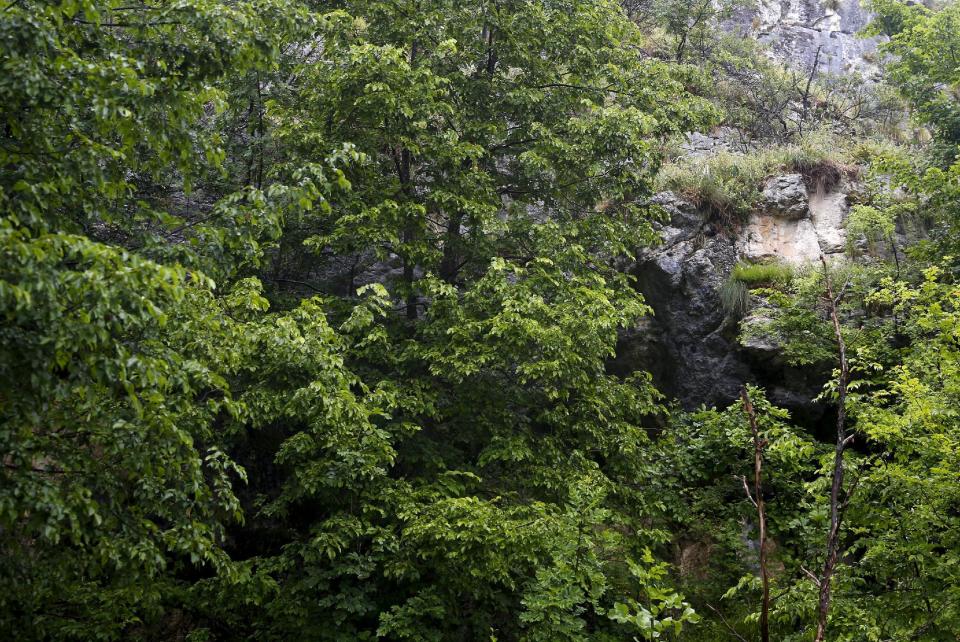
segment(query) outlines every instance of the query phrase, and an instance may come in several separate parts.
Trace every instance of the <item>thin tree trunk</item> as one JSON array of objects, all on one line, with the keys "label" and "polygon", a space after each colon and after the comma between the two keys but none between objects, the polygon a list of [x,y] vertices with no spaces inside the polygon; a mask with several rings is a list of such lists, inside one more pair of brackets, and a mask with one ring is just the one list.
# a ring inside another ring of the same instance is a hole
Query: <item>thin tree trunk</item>
[{"label": "thin tree trunk", "polygon": [[444,239],[443,253],[438,270],[439,277],[444,281],[451,284],[455,282],[459,269],[459,258],[460,230],[463,220],[463,214],[459,210],[448,216]]},{"label": "thin tree trunk", "polygon": [[[416,238],[416,223],[409,212],[404,226],[402,236],[404,245],[403,268],[403,280],[407,289],[406,302],[406,318],[412,320],[417,320],[417,306],[416,295],[413,288],[413,284],[415,273],[415,262],[411,255],[412,251],[412,245]],[[399,171],[401,184],[405,193],[412,196],[411,181],[411,155],[409,150],[405,148],[400,151]]]},{"label": "thin tree trunk", "polygon": [[842,294],[835,296],[825,258],[821,256],[832,322],[838,347],[840,370],[838,380],[838,411],[836,423],[836,431],[837,435],[830,498],[830,523],[826,545],[826,557],[819,581],[820,585],[818,608],[818,618],[815,642],[824,641],[831,598],[831,588],[832,580],[839,558],[840,529],[843,509],[846,502],[841,503],[841,495],[844,479],[844,452],[854,437],[846,432],[846,411],[845,404],[850,374],[845,342],[842,333],[837,310]]},{"label": "thin tree trunk", "polygon": [[[464,219],[464,212],[459,209],[448,215],[443,244],[443,252],[438,271],[439,278],[453,285],[462,266],[459,254],[461,249],[460,232]],[[495,46],[495,29],[492,25],[484,24],[481,31],[481,38],[486,47],[486,62],[479,67],[485,71],[488,80],[493,78],[498,60]],[[475,162],[474,158],[467,158],[460,165],[460,172],[467,172],[473,167]],[[482,76],[482,72],[478,70],[477,76]]]},{"label": "thin tree trunk", "polygon": [[[415,260],[412,255],[412,245],[416,239],[416,223],[412,214],[408,212],[402,232],[402,240],[404,245],[403,260],[403,278],[407,291],[405,304],[406,310],[406,318],[410,320],[416,320],[418,316],[417,309],[417,298],[413,288],[413,283],[415,275]],[[399,159],[395,156],[401,188],[410,201],[414,198],[413,183],[412,156],[410,150],[405,147],[399,151]],[[409,64],[413,66],[419,49],[416,40],[411,45],[409,57]]]},{"label": "thin tree trunk", "polygon": [[818,70],[822,45],[817,48],[812,64],[811,69],[806,81],[806,85],[802,95],[802,111],[799,122],[799,134],[803,135],[803,126],[809,110],[811,85]]},{"label": "thin tree trunk", "polygon": [[258,72],[257,77],[258,127],[257,146],[258,157],[256,179],[256,188],[261,190],[263,185],[264,163],[264,140],[265,136],[264,117],[264,104],[262,92],[262,85],[259,73]]},{"label": "thin tree trunk", "polygon": [[760,622],[760,634],[762,642],[769,642],[769,578],[767,562],[766,527],[765,507],[762,486],[762,469],[763,451],[766,445],[766,440],[761,438],[755,411],[745,386],[741,391],[744,410],[748,418],[754,442],[754,488],[752,497],[744,481],[748,497],[757,509],[759,530],[759,558],[762,586],[762,598]]}]

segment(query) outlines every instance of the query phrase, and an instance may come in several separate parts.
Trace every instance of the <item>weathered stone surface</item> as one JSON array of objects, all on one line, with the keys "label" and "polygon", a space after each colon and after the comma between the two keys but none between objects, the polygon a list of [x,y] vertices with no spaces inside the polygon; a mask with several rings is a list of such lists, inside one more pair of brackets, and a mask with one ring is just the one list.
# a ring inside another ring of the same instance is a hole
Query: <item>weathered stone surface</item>
[{"label": "weathered stone surface", "polygon": [[858,0],[760,0],[755,4],[746,7],[735,13],[725,28],[745,36],[753,37],[769,46],[776,57],[800,69],[809,70],[817,62],[817,73],[844,74],[858,74],[867,79],[879,78],[877,38],[861,38],[856,34],[869,23],[870,17]]},{"label": "weathered stone surface", "polygon": [[[751,261],[778,260],[794,264],[803,264],[818,261],[821,254],[829,256],[841,254],[845,250],[846,242],[845,222],[849,212],[847,197],[848,186],[842,184],[829,191],[819,189],[809,197],[801,178],[798,184],[797,175],[772,179],[767,183],[765,206],[759,211],[752,214],[738,239],[737,244],[741,258]],[[804,207],[804,216],[800,218],[783,217],[784,209],[795,211],[799,209],[801,202]]]},{"label": "weathered stone surface", "polygon": [[802,175],[795,173],[771,177],[765,183],[763,193],[763,207],[766,213],[772,215],[792,220],[804,218],[808,215],[808,200],[807,189]]},{"label": "weathered stone surface", "polygon": [[738,241],[739,252],[743,259],[754,262],[769,260],[777,260],[797,264],[806,263],[817,260],[820,254],[820,249],[816,230],[811,219],[787,220],[762,213],[752,214]]},{"label": "weathered stone surface", "polygon": [[842,189],[829,191],[819,190],[810,196],[809,203],[810,217],[817,235],[818,244],[822,253],[826,255],[842,253],[845,249],[846,241],[845,221],[849,213],[848,198],[847,192]]},{"label": "weathered stone surface", "polygon": [[838,257],[845,244],[846,195],[842,184],[837,190],[807,196],[805,187],[802,200],[809,205],[809,216],[795,220],[760,210],[741,231],[715,229],[706,215],[672,193],[662,193],[654,199],[669,215],[659,229],[664,244],[645,250],[631,270],[654,315],[623,335],[612,370],[622,373],[638,369],[650,371],[658,387],[669,396],[677,398],[687,409],[705,405],[724,405],[735,399],[743,383],[758,383],[767,388],[771,400],[814,422],[824,411],[812,402],[829,370],[791,368],[783,359],[781,347],[774,336],[748,332],[741,338],[741,324],[759,326],[765,317],[762,304],[741,321],[731,316],[722,306],[720,292],[738,261],[776,258],[797,264],[818,262],[821,251]]},{"label": "weathered stone surface", "polygon": [[738,258],[733,239],[725,234],[715,233],[706,216],[674,195],[666,192],[655,199],[671,216],[660,229],[664,245],[644,251],[631,271],[637,277],[637,286],[654,310],[654,315],[622,337],[613,369],[622,372],[641,369],[651,372],[658,387],[667,394],[678,398],[689,407],[725,402],[737,393],[738,386],[750,375],[738,355],[735,323],[728,319],[720,301],[720,288]]},{"label": "weathered stone surface", "polygon": [[667,191],[658,194],[653,197],[652,202],[662,208],[667,215],[666,221],[660,225],[660,231],[663,244],[660,249],[668,248],[676,242],[689,238],[692,230],[699,228],[704,218],[702,213],[697,210],[693,205],[671,192]]},{"label": "weathered stone surface", "polygon": [[719,127],[708,133],[696,132],[688,134],[685,141],[680,145],[685,156],[705,156],[724,151],[746,152],[749,148],[749,144],[740,132],[730,127]]},{"label": "weathered stone surface", "polygon": [[764,329],[770,321],[769,308],[761,307],[753,308],[740,323],[740,344],[744,351],[756,359],[777,359],[783,347],[777,337]]}]

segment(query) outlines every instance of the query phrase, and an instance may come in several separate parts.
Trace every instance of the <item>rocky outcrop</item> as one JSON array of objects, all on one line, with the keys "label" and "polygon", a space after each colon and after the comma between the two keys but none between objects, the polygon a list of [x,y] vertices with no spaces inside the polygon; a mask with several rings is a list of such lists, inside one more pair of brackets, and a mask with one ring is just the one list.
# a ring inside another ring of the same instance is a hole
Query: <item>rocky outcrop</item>
[{"label": "rocky outcrop", "polygon": [[802,175],[795,173],[772,177],[766,181],[762,195],[764,200],[762,206],[765,213],[772,216],[792,220],[804,218],[808,212],[808,198],[807,189]]},{"label": "rocky outcrop", "polygon": [[751,141],[745,138],[743,133],[729,127],[720,126],[708,133],[698,132],[693,132],[687,135],[686,140],[680,145],[683,155],[687,157],[707,156],[722,152],[747,152],[751,147]]},{"label": "rocky outcrop", "polygon": [[768,45],[776,57],[801,69],[810,69],[816,60],[818,72],[838,75],[856,73],[866,78],[875,78],[879,75],[876,38],[862,38],[856,34],[869,23],[870,15],[857,0],[759,0],[754,4],[737,11],[727,25],[728,29],[746,36],[751,36]]},{"label": "rocky outcrop", "polygon": [[750,215],[748,222],[737,238],[739,258],[750,261],[778,260],[794,264],[803,264],[818,261],[821,254],[830,257],[844,252],[846,241],[844,222],[849,212],[847,187],[841,186],[830,191],[818,189],[810,195],[798,174],[772,178],[766,185],[764,208]]},{"label": "rocky outcrop", "polygon": [[[816,421],[824,409],[811,403],[829,372],[829,363],[822,370],[790,368],[775,337],[740,330],[762,327],[765,313],[761,304],[739,320],[724,309],[722,298],[725,283],[737,262],[780,261],[800,266],[817,262],[822,255],[832,261],[843,256],[847,246],[845,222],[849,212],[848,196],[854,187],[840,179],[839,184],[812,183],[797,172],[770,177],[763,186],[760,204],[738,230],[722,228],[707,215],[669,192],[655,199],[668,214],[660,229],[663,244],[642,253],[632,270],[640,290],[654,310],[654,316],[623,337],[614,368],[621,370],[644,369],[650,371],[661,390],[689,409],[700,405],[723,405],[733,400],[744,382],[762,383],[773,401],[793,411],[794,415]],[[871,18],[857,0],[759,0],[739,10],[722,26],[726,31],[757,39],[768,46],[771,56],[806,73],[842,75],[858,74],[870,81],[878,76],[877,39],[857,36]],[[749,153],[749,147],[731,130],[691,134],[681,147],[685,156],[702,156],[725,152]]]},{"label": "rocky outcrop", "polygon": [[664,242],[661,246],[645,251],[632,270],[639,288],[654,311],[654,316],[623,337],[614,368],[621,371],[640,369],[651,371],[660,390],[688,406],[717,403],[732,397],[749,373],[737,352],[735,323],[727,318],[719,299],[720,288],[737,261],[737,251],[734,239],[706,220],[702,212],[669,192],[659,195],[655,200],[669,215],[660,230]]},{"label": "rocky outcrop", "polygon": [[823,410],[811,405],[828,371],[790,368],[784,361],[775,338],[756,333],[741,333],[741,324],[761,324],[764,309],[759,308],[742,320],[725,311],[720,294],[734,266],[740,261],[779,260],[800,264],[819,260],[820,253],[837,257],[845,248],[844,224],[847,214],[847,185],[841,184],[826,192],[821,188],[810,191],[799,174],[772,177],[766,184],[764,203],[741,230],[722,229],[708,215],[669,192],[658,195],[655,200],[669,215],[659,229],[664,244],[644,251],[632,271],[654,315],[641,326],[623,336],[614,368],[620,371],[642,369],[650,371],[660,389],[689,408],[730,403],[745,382],[763,383],[774,401],[802,416],[817,417]]}]

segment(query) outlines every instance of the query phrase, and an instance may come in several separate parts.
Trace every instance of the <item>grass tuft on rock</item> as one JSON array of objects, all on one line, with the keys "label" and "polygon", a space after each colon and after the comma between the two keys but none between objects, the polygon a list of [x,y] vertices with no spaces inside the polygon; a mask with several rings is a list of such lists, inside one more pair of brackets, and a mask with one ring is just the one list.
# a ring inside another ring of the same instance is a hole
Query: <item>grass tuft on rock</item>
[{"label": "grass tuft on rock", "polygon": [[799,172],[810,190],[832,190],[846,177],[854,177],[858,172],[853,152],[835,143],[834,138],[827,134],[814,133],[806,136],[794,143],[757,150],[744,154],[724,151],[713,155],[679,157],[664,166],[657,178],[657,189],[671,191],[698,207],[713,214],[723,223],[733,227],[743,222],[759,204],[765,179],[779,174]]},{"label": "grass tuft on rock", "polygon": [[750,306],[750,290],[761,288],[771,288],[780,289],[788,287],[797,273],[794,266],[786,263],[778,262],[764,262],[758,263],[740,262],[735,266],[719,291],[722,306],[729,316],[739,319],[745,316]]},{"label": "grass tuft on rock", "polygon": [[782,287],[788,285],[792,280],[796,272],[792,265],[780,262],[768,262],[758,263],[740,262],[732,270],[729,278],[745,285],[755,287],[759,286]]}]

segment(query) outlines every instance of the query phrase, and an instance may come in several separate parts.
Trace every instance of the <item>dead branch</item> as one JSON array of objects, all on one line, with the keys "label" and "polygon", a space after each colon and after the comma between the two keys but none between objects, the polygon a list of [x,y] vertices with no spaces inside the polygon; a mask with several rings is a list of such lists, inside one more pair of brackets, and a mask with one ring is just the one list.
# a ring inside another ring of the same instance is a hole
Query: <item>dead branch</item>
[{"label": "dead branch", "polygon": [[812,572],[805,567],[801,566],[801,570],[807,575],[818,588],[821,586],[820,579]]},{"label": "dead branch", "polygon": [[747,640],[732,627],[727,621],[724,617],[722,613],[711,604],[707,603],[708,608],[718,615],[721,621],[731,634],[733,635],[742,642],[747,642]]}]

